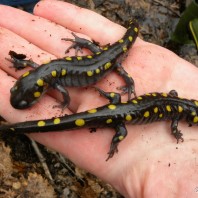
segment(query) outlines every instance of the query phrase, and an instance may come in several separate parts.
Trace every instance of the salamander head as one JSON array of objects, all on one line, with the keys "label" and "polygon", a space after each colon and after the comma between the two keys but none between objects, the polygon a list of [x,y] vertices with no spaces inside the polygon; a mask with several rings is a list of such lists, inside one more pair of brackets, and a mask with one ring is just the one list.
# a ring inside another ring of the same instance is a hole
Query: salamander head
[{"label": "salamander head", "polygon": [[15,84],[11,89],[10,91],[11,95],[10,98],[10,102],[13,107],[17,109],[25,109],[31,106],[36,103],[46,90],[47,88],[47,86],[42,79],[39,79],[35,80],[28,72],[24,74],[23,75]]}]

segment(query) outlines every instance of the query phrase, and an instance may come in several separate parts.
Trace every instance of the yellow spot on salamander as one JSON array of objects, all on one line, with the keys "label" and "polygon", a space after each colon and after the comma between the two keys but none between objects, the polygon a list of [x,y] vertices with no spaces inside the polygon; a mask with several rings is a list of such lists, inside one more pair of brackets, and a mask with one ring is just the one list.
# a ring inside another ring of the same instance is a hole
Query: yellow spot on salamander
[{"label": "yellow spot on salamander", "polygon": [[193,120],[194,123],[197,123],[198,121],[198,116],[195,116]]},{"label": "yellow spot on salamander", "polygon": [[104,47],[103,50],[106,50],[104,51],[108,50],[108,47]]},{"label": "yellow spot on salamander", "polygon": [[29,75],[31,73],[28,71],[21,76],[24,77],[25,77]]},{"label": "yellow spot on salamander", "polygon": [[138,102],[138,101],[134,99],[133,98],[132,103],[137,104]]},{"label": "yellow spot on salamander", "polygon": [[15,131],[15,128],[10,128],[11,131]]},{"label": "yellow spot on salamander", "polygon": [[124,41],[125,40],[121,39],[117,41],[120,43],[123,43]]},{"label": "yellow spot on salamander", "polygon": [[34,92],[34,97],[37,98],[41,96],[41,92],[37,91],[38,92]]},{"label": "yellow spot on salamander", "polygon": [[159,117],[162,118],[163,116],[162,112],[160,115],[159,113]]},{"label": "yellow spot on salamander", "polygon": [[77,58],[76,56],[77,60],[80,60],[78,61],[82,60],[82,56],[77,56]]},{"label": "yellow spot on salamander", "polygon": [[156,97],[158,95],[156,93],[152,93],[152,96]]},{"label": "yellow spot on salamander", "polygon": [[144,94],[147,96],[151,96],[151,94],[149,93]]},{"label": "yellow spot on salamander", "polygon": [[125,46],[122,48],[124,53],[125,52],[128,50],[126,46]]},{"label": "yellow spot on salamander", "polygon": [[108,124],[112,123],[112,119],[107,119],[106,122]]},{"label": "yellow spot on salamander", "polygon": [[98,55],[102,53],[101,52],[97,52],[94,54]]},{"label": "yellow spot on salamander", "polygon": [[42,64],[48,64],[52,61],[49,59],[47,59],[43,61]]},{"label": "yellow spot on salamander", "polygon": [[61,74],[63,76],[65,76],[67,72],[66,69],[62,69]]},{"label": "yellow spot on salamander", "polygon": [[130,115],[126,115],[125,119],[127,120],[125,121],[131,121],[132,120],[132,116]]},{"label": "yellow spot on salamander", "polygon": [[60,118],[55,118],[53,122],[55,124],[60,124],[60,120],[61,122]]},{"label": "yellow spot on salamander", "polygon": [[105,71],[106,70],[110,68],[112,64],[110,63],[112,62],[107,62],[104,66]]},{"label": "yellow spot on salamander", "polygon": [[137,34],[138,31],[138,28],[136,27],[135,26],[134,30]]},{"label": "yellow spot on salamander", "polygon": [[55,70],[51,72],[51,75],[54,77],[56,77],[57,73]]},{"label": "yellow spot on salamander", "polygon": [[139,100],[142,100],[142,97],[140,96],[136,98]]},{"label": "yellow spot on salamander", "polygon": [[128,39],[131,43],[133,41],[133,37],[131,36],[129,36]]},{"label": "yellow spot on salamander", "polygon": [[87,55],[87,58],[92,59],[90,58],[94,58],[90,55]]},{"label": "yellow spot on salamander", "polygon": [[115,97],[115,93],[113,92],[111,92],[110,95],[111,98]]},{"label": "yellow spot on salamander", "polygon": [[85,120],[83,119],[77,119],[75,122],[76,126],[81,126],[85,125]]},{"label": "yellow spot on salamander", "polygon": [[116,105],[111,104],[107,106],[109,107],[108,108],[112,110],[116,109]]},{"label": "yellow spot on salamander", "polygon": [[178,111],[180,114],[183,110],[183,107],[179,106],[178,107]]},{"label": "yellow spot on salamander", "polygon": [[96,113],[97,111],[97,109],[92,109],[87,111],[89,112],[87,113]]},{"label": "yellow spot on salamander", "polygon": [[46,121],[41,121],[43,120],[37,122],[37,126],[42,127],[43,125],[44,127],[46,123],[44,122]]},{"label": "yellow spot on salamander", "polygon": [[169,96],[166,94],[168,93],[162,93],[161,95],[165,97]]},{"label": "yellow spot on salamander", "polygon": [[198,106],[198,101],[194,101],[195,105]]},{"label": "yellow spot on salamander", "polygon": [[153,111],[155,112],[153,113],[157,113],[159,109],[157,108],[159,107],[155,107]]},{"label": "yellow spot on salamander", "polygon": [[144,114],[144,118],[145,116],[146,118],[150,116],[149,110],[148,112],[147,110]]},{"label": "yellow spot on salamander", "polygon": [[169,112],[171,112],[171,106],[170,105],[166,105],[166,110]]},{"label": "yellow spot on salamander", "polygon": [[38,79],[37,82],[38,87],[39,86],[43,86],[44,85],[44,81],[42,79]]},{"label": "yellow spot on salamander", "polygon": [[124,138],[125,137],[121,135],[118,137],[119,141],[122,141]]},{"label": "yellow spot on salamander", "polygon": [[66,60],[71,61],[73,59],[70,57],[65,57]]},{"label": "yellow spot on salamander", "polygon": [[87,71],[87,76],[93,76],[93,71]]},{"label": "yellow spot on salamander", "polygon": [[191,115],[194,116],[196,115],[196,112],[191,112]]},{"label": "yellow spot on salamander", "polygon": [[97,68],[95,71],[97,75],[98,74],[100,73],[100,69]]}]

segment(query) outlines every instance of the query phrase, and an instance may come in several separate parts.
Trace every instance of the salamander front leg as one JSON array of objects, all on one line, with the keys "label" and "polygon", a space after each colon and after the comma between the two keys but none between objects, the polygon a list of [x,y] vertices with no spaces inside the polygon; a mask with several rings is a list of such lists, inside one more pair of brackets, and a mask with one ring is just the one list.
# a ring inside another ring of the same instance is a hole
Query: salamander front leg
[{"label": "salamander front leg", "polygon": [[69,47],[66,49],[65,53],[68,53],[70,49],[73,49],[71,48],[75,49],[75,53],[77,57],[77,54],[79,51],[82,52],[82,48],[84,48],[88,49],[94,54],[101,51],[100,47],[94,43],[86,39],[78,37],[77,35],[72,32],[72,34],[74,37],[74,39],[66,38],[62,38],[62,40],[69,41],[73,42],[73,44]]},{"label": "salamander front leg", "polygon": [[27,67],[37,68],[39,65],[31,60],[27,60],[26,57],[26,55],[22,54],[17,54],[17,53],[13,51],[9,51],[9,56],[10,54],[11,59],[6,58],[6,60],[7,60],[12,63],[13,63],[13,67],[17,70],[19,70],[23,69]]},{"label": "salamander front leg", "polygon": [[69,105],[70,101],[70,97],[68,91],[61,85],[57,83],[55,83],[54,88],[58,90],[60,93],[61,91],[61,93],[63,97],[63,103],[62,101],[61,105],[54,106],[57,107],[62,107],[60,108],[64,109]]},{"label": "salamander front leg", "polygon": [[136,98],[135,85],[133,78],[124,70],[124,69],[120,63],[116,63],[117,65],[116,70],[119,75],[123,78],[126,84],[127,85],[116,88],[123,91],[122,92],[121,94],[129,93],[128,94],[128,100],[132,99],[131,98],[131,94],[133,93]]},{"label": "salamander front leg", "polygon": [[124,123],[119,123],[115,128],[116,133],[113,138],[111,144],[110,149],[108,153],[108,158],[105,160],[107,161],[111,158],[113,157],[114,153],[117,153],[118,151],[118,145],[127,135],[127,130]]},{"label": "salamander front leg", "polygon": [[176,90],[171,90],[169,93],[170,96],[178,97],[178,94]]},{"label": "salamander front leg", "polygon": [[171,131],[172,135],[176,138],[178,144],[179,140],[181,140],[183,143],[184,139],[182,138],[183,134],[179,131],[181,130],[178,130],[178,119],[173,119],[171,125]]}]

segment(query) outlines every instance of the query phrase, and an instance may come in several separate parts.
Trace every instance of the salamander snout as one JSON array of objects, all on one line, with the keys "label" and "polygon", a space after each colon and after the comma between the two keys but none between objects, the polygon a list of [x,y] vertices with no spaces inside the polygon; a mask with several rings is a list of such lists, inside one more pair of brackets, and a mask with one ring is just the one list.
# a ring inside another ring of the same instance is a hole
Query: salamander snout
[{"label": "salamander snout", "polygon": [[17,81],[15,85],[11,88],[10,92],[11,94],[10,98],[10,102],[13,107],[17,109],[25,109],[32,106],[34,104],[39,100],[43,93],[43,87],[40,87],[34,84],[35,83],[28,82],[24,83],[20,80],[18,81]]}]

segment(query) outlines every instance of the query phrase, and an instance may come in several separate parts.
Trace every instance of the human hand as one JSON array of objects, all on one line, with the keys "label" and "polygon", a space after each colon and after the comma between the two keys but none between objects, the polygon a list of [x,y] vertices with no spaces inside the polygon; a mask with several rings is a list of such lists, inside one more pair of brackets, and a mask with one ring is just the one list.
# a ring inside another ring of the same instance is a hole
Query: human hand
[{"label": "human hand", "polygon": [[[31,134],[30,136],[37,141],[60,152],[66,156],[79,166],[85,169],[111,184],[126,197],[183,197],[181,196],[193,197],[197,196],[196,189],[198,182],[196,162],[196,156],[198,149],[197,141],[196,127],[189,128],[186,123],[180,123],[179,127],[184,134],[184,142],[177,144],[175,138],[170,135],[170,122],[160,122],[147,125],[137,126],[127,125],[128,135],[119,145],[119,153],[107,162],[105,161],[112,137],[114,133],[111,129],[98,129],[96,133],[90,134],[88,129],[83,129],[70,132],[62,132],[39,134]],[[9,90],[13,85],[14,79],[18,77],[26,71],[21,71],[15,72],[10,63],[5,60],[10,50],[25,54],[36,62],[41,63],[46,60],[64,56],[65,49],[71,44],[60,40],[61,38],[72,37],[69,30],[83,34],[98,42],[102,45],[115,42],[124,35],[125,29],[95,13],[69,4],[57,1],[41,1],[35,8],[35,16],[28,14],[16,9],[4,6],[0,6],[0,12],[2,17],[0,19],[0,38],[1,42],[0,67],[1,67],[0,74],[1,79],[0,88],[2,94],[0,96],[1,105],[0,110],[0,115],[10,122],[16,122],[44,118],[50,118],[61,114],[58,109],[51,108],[57,103],[54,98],[63,99],[57,94],[53,93],[53,97],[49,96],[44,96],[40,102],[30,109],[21,111],[12,108],[9,102]],[[136,89],[138,95],[153,91],[164,92],[168,92],[172,89],[176,89],[181,97],[192,98],[198,98],[198,94],[196,91],[196,85],[198,81],[198,71],[195,67],[164,48],[137,39],[123,64],[127,72],[131,74],[135,81]],[[79,112],[99,106],[107,103],[99,94],[91,89],[84,89],[70,88],[71,103],[68,109],[63,112],[68,114]],[[119,76],[113,72],[104,79],[97,83],[97,86],[106,91],[115,91],[123,82]],[[69,54],[75,54],[72,50]]]}]

